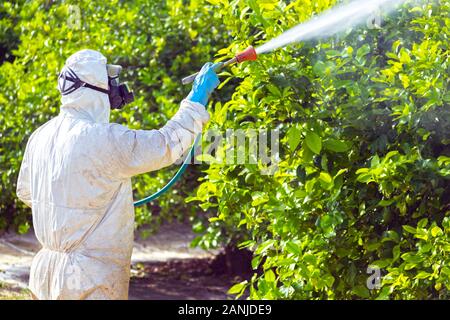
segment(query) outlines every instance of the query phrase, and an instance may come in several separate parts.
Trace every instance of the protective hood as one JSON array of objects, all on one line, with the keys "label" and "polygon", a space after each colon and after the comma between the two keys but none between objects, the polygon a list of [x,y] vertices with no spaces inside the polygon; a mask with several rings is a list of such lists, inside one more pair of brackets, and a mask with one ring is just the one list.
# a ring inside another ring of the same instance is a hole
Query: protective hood
[{"label": "protective hood", "polygon": [[[107,94],[89,88],[81,87],[69,94],[61,96],[61,112],[76,118],[84,119],[99,123],[108,123],[110,114],[110,102]],[[69,68],[83,81],[95,86],[108,90],[108,76],[106,64],[107,60],[100,52],[88,49],[84,49],[75,53],[67,59],[62,71],[63,72]]]}]

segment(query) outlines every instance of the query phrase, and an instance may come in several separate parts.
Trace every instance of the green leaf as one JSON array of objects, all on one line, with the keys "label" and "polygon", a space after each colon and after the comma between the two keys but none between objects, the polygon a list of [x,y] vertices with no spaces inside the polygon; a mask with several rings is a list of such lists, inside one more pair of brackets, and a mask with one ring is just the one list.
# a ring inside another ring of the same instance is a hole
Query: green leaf
[{"label": "green leaf", "polygon": [[376,155],[372,157],[371,162],[371,168],[377,167],[379,165],[380,161],[379,157],[377,156],[379,155]]},{"label": "green leaf", "polygon": [[313,70],[315,74],[320,75],[324,74],[326,69],[326,66],[324,62],[320,60],[313,66]]},{"label": "green leaf", "polygon": [[256,206],[260,205],[269,201],[269,198],[267,194],[263,192],[259,192],[259,191],[257,192],[253,192],[252,195],[252,206]]},{"label": "green leaf", "polygon": [[378,204],[379,206],[384,207],[390,206],[391,204],[395,202],[395,200],[393,199],[384,199],[378,202]]},{"label": "green leaf", "polygon": [[328,229],[333,227],[334,220],[333,217],[327,214],[327,215],[322,216],[320,219],[320,225],[324,230],[328,230],[329,231]]},{"label": "green leaf", "polygon": [[388,230],[382,235],[384,236],[382,240],[382,242],[391,241],[398,243],[400,241],[400,237],[397,232],[396,232],[392,230]]},{"label": "green leaf", "polygon": [[400,52],[400,62],[407,64],[411,62],[411,60],[410,56],[406,50],[405,48],[402,48]]},{"label": "green leaf", "polygon": [[381,269],[386,267],[390,265],[392,261],[391,259],[382,259],[371,262],[371,265],[375,266]]},{"label": "green leaf", "polygon": [[345,152],[349,150],[351,148],[350,147],[345,141],[333,139],[328,139],[323,142],[323,147],[331,151],[338,152]]},{"label": "green leaf", "polygon": [[390,289],[389,287],[383,287],[381,290],[380,294],[377,296],[376,300],[387,300],[389,299]]},{"label": "green leaf", "polygon": [[238,248],[241,249],[246,248],[250,248],[252,247],[257,243],[253,240],[248,240],[244,241],[238,244]]},{"label": "green leaf", "polygon": [[320,152],[322,148],[322,142],[320,136],[319,136],[315,133],[311,131],[309,131],[306,135],[305,140],[308,147],[308,148],[316,154],[320,154]]},{"label": "green leaf", "polygon": [[369,53],[370,51],[371,50],[369,45],[367,44],[365,44],[362,46],[357,50],[356,57],[359,59],[363,57]]},{"label": "green leaf", "polygon": [[440,227],[436,226],[434,226],[431,230],[431,234],[433,237],[437,237],[438,235],[442,235],[443,233],[442,229]]},{"label": "green leaf", "polygon": [[246,279],[245,281],[238,283],[234,285],[228,290],[228,294],[239,294],[244,290],[247,285],[248,281]]},{"label": "green leaf", "polygon": [[372,175],[367,173],[368,174],[362,174],[357,177],[357,181],[363,183],[368,183],[375,180],[373,179]]},{"label": "green leaf", "polygon": [[20,234],[26,234],[28,231],[30,227],[30,224],[27,222],[26,222],[19,225],[18,232]]},{"label": "green leaf", "polygon": [[315,265],[317,263],[317,259],[315,255],[309,253],[305,253],[307,254],[304,254],[302,258],[304,262],[309,263],[307,264]]},{"label": "green leaf", "polygon": [[300,255],[301,253],[300,247],[295,243],[292,241],[288,241],[286,244],[286,249],[287,251],[296,255]]},{"label": "green leaf", "polygon": [[404,225],[402,226],[404,230],[412,234],[416,234],[417,232],[416,228],[414,228],[408,225]]},{"label": "green leaf", "polygon": [[388,162],[386,161],[393,157],[399,154],[399,153],[396,149],[395,151],[391,151],[387,153],[383,160],[383,164],[384,163]]},{"label": "green leaf", "polygon": [[251,262],[252,268],[254,270],[255,270],[259,267],[261,260],[263,256],[259,255],[255,255],[252,260]]},{"label": "green leaf", "polygon": [[333,178],[326,172],[321,172],[319,176],[319,178],[321,185],[324,189],[329,190],[333,187]]},{"label": "green leaf", "polygon": [[268,283],[275,282],[276,278],[275,274],[274,273],[270,268],[269,270],[265,271],[264,276],[265,279]]},{"label": "green leaf", "polygon": [[409,263],[413,266],[414,266],[420,263],[424,260],[423,256],[409,252],[402,254],[401,257],[403,260]]},{"label": "green leaf", "polygon": [[340,169],[336,174],[334,177],[335,178],[348,171],[348,169]]},{"label": "green leaf", "polygon": [[364,298],[369,298],[370,296],[370,295],[369,291],[367,287],[362,285],[358,285],[354,287],[353,292],[353,293],[359,297]]},{"label": "green leaf", "polygon": [[266,240],[266,241],[262,243],[256,248],[255,253],[256,254],[261,254],[265,252],[274,245],[275,241],[273,240]]},{"label": "green leaf", "polygon": [[443,266],[441,270],[441,273],[445,274],[446,276],[450,276],[450,268],[446,266]]},{"label": "green leaf", "polygon": [[197,221],[197,222],[193,224],[192,229],[195,233],[201,233],[205,231],[205,228],[202,222],[203,221]]},{"label": "green leaf", "polygon": [[319,176],[319,179],[326,184],[331,184],[333,180],[331,176],[326,172],[321,172]]},{"label": "green leaf", "polygon": [[281,98],[282,96],[281,91],[277,87],[272,84],[268,84],[270,85],[267,85],[268,90],[272,93],[271,94],[275,96],[276,97]]},{"label": "green leaf", "polygon": [[291,151],[295,150],[299,144],[301,140],[301,131],[296,127],[292,127],[288,130],[287,134],[288,144]]},{"label": "green leaf", "polygon": [[425,279],[430,277],[431,275],[431,274],[424,271],[420,271],[415,277],[415,279]]},{"label": "green leaf", "polygon": [[395,245],[397,246],[394,246],[392,250],[393,256],[392,262],[393,262],[397,261],[400,257],[401,252],[400,249],[400,245]]},{"label": "green leaf", "polygon": [[313,160],[313,156],[314,154],[308,146],[307,147],[306,141],[305,139],[302,143],[302,158],[305,163],[311,162]]},{"label": "green leaf", "polygon": [[424,218],[420,220],[417,225],[418,228],[424,228],[428,223],[428,219],[426,218]]}]

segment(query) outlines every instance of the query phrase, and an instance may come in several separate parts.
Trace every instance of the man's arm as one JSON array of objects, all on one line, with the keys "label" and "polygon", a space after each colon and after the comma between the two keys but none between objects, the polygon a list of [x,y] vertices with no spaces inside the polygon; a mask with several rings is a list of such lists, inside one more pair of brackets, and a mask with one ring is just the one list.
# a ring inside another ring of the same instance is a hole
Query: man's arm
[{"label": "man's arm", "polygon": [[181,105],[179,110],[165,126],[159,130],[131,130],[119,125],[113,125],[108,127],[108,137],[108,141],[113,144],[113,154],[117,159],[118,169],[113,171],[112,174],[124,177],[129,177],[142,173],[159,169],[169,165],[173,163],[180,158],[191,145],[197,135],[201,133],[203,126],[209,119],[209,115],[205,109],[209,96],[212,92],[220,83],[215,71],[217,66],[210,63],[204,65],[195,79],[190,93],[186,99],[182,101]]},{"label": "man's arm", "polygon": [[119,125],[114,125],[110,127],[110,135],[113,145],[115,156],[117,160],[118,170],[117,174],[121,176],[128,177],[147,172],[157,170],[172,164],[179,159],[192,144],[196,136],[202,132],[203,125],[209,120],[209,115],[204,106],[199,103],[183,100],[177,113],[168,121],[164,127],[158,130],[131,130]]}]

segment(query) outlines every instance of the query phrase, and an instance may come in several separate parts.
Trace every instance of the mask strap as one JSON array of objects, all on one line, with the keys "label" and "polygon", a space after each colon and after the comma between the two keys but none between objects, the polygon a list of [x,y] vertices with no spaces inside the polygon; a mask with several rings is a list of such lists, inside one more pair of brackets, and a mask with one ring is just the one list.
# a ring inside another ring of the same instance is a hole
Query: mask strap
[{"label": "mask strap", "polygon": [[86,87],[103,93],[108,94],[109,94],[110,91],[96,86],[94,86],[88,83],[83,82],[83,87]]},{"label": "mask strap", "polygon": [[[58,79],[58,83],[59,89],[62,95],[66,95],[71,93],[81,87],[83,83],[79,78],[74,72],[74,71],[69,68],[67,68],[64,72],[60,73]],[[66,89],[67,81],[73,82],[73,84],[67,88]],[[62,78],[62,82],[61,84],[61,80]]]},{"label": "mask strap", "polygon": [[[81,80],[72,69],[68,68],[65,71],[59,74],[58,81],[59,88],[62,95],[67,95],[73,92],[79,88],[81,87],[85,87],[107,94],[109,94],[109,90],[108,90],[92,85]],[[73,82],[73,85],[66,89],[66,82],[68,81]],[[61,82],[61,78],[62,80],[62,85]]]}]

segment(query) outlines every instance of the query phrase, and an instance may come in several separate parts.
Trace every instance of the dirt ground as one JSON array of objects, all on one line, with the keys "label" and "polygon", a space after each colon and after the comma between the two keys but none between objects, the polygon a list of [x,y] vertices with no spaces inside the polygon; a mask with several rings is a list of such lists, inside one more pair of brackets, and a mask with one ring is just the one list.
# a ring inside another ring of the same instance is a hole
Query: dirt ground
[{"label": "dirt ground", "polygon": [[[175,223],[168,225],[163,225],[158,233],[145,239],[136,238],[132,258],[132,264],[129,296],[131,300],[164,299],[225,299],[230,298],[226,293],[229,287],[240,279],[218,273],[211,268],[211,263],[219,251],[205,251],[198,248],[190,248],[189,244],[195,236],[188,225]],[[40,247],[32,232],[26,235],[6,234],[0,237],[0,299],[29,299],[30,297],[27,287],[30,266],[33,257]]]}]

